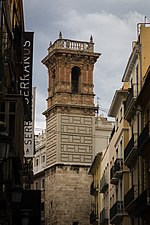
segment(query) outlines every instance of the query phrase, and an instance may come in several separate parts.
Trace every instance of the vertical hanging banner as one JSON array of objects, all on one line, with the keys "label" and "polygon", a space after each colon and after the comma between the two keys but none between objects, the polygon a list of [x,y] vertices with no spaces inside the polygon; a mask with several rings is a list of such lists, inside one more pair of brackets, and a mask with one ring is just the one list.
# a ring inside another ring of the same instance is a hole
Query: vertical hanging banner
[{"label": "vertical hanging banner", "polygon": [[35,88],[32,89],[32,74],[33,54],[33,32],[23,32],[22,40],[23,58],[23,72],[20,77],[19,81],[19,85],[20,95],[24,96],[25,104],[25,112],[24,131],[24,157],[28,157],[29,158],[33,157],[34,151],[34,121],[35,101]]},{"label": "vertical hanging banner", "polygon": [[20,77],[19,84],[20,91],[20,95],[23,95],[25,100],[25,120],[27,121],[31,121],[32,119],[32,73],[33,55],[33,32],[23,32],[23,73]]},{"label": "vertical hanging banner", "polygon": [[32,120],[30,121],[24,121],[24,157],[28,158],[32,158],[34,154],[34,129],[35,113],[35,104],[36,88],[34,87],[32,87]]}]

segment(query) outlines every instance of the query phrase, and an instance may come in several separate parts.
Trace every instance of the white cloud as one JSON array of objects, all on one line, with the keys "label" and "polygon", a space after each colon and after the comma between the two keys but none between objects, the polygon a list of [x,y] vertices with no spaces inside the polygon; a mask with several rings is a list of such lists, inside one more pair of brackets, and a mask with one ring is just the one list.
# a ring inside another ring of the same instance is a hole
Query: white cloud
[{"label": "white cloud", "polygon": [[40,129],[45,129],[46,126],[45,121],[45,116],[41,114],[46,110],[47,105],[46,104],[46,96],[44,92],[44,94],[41,92],[39,86],[41,85],[39,85],[36,90],[36,94],[35,99],[36,97],[35,104],[36,104],[35,107],[35,130]]},{"label": "white cloud", "polygon": [[64,21],[60,21],[55,23],[56,26],[60,26],[64,32],[64,39],[66,34],[70,34],[72,39],[85,40],[89,39],[91,34],[93,35],[95,44],[95,50],[98,52],[102,53],[102,54],[95,66],[95,72],[94,70],[95,80],[95,92],[97,96],[101,98],[101,105],[108,108],[114,92],[116,89],[121,87],[121,81],[125,66],[130,53],[132,44],[131,42],[137,38],[136,32],[136,24],[142,20],[143,17],[144,16],[136,12],[130,12],[123,17],[122,19],[117,16],[112,14],[105,11],[100,13],[84,14],[82,15],[74,10],[70,10],[64,17]]},{"label": "white cloud", "polygon": [[100,104],[102,108],[109,108],[115,90],[121,87],[121,81],[124,70],[131,51],[132,41],[137,40],[137,23],[144,22],[144,15],[148,18],[150,5],[149,0],[143,0],[142,2],[139,0],[100,0],[82,0],[78,1],[66,0],[42,0],[25,0],[25,19],[26,27],[32,29],[35,33],[34,56],[34,76],[33,83],[37,88],[36,117],[36,126],[41,127],[45,124],[45,118],[42,113],[46,108],[47,89],[48,77],[47,70],[44,65],[40,62],[47,53],[47,49],[50,41],[55,41],[58,37],[60,29],[61,30],[64,38],[74,39],[84,41],[89,41],[91,35],[93,36],[95,44],[95,51],[102,53],[99,59],[95,65],[94,76],[95,89],[96,96],[100,97]]}]

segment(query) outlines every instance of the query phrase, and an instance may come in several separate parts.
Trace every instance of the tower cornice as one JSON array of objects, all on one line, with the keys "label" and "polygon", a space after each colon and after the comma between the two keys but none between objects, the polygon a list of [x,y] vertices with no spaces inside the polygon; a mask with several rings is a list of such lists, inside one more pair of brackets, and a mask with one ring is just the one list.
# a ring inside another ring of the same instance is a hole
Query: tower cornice
[{"label": "tower cornice", "polygon": [[[46,117],[53,113],[57,112],[64,113],[73,113],[71,112],[75,110],[79,110],[79,115],[82,111],[83,114],[88,115],[92,115],[94,116],[96,111],[99,109],[93,105],[88,106],[82,105],[77,105],[71,104],[73,105],[63,104],[54,104],[45,111],[44,110],[43,115],[47,116]],[[74,113],[77,114],[78,114],[77,111]]]},{"label": "tower cornice", "polygon": [[48,54],[42,61],[42,63],[46,65],[48,67],[51,62],[52,64],[53,60],[53,56],[55,59],[60,57],[70,61],[81,61],[81,59],[87,62],[91,63],[95,63],[101,54],[99,53],[95,53],[94,50],[94,43],[90,41],[90,42],[77,41],[73,40],[65,39],[57,39],[54,43],[49,46],[48,50]]}]

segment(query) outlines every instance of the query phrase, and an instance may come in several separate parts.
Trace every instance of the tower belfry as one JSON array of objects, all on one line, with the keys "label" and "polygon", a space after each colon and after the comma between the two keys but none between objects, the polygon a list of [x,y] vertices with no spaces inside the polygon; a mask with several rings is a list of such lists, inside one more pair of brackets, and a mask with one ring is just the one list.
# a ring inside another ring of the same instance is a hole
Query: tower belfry
[{"label": "tower belfry", "polygon": [[94,45],[92,35],[89,42],[78,41],[66,39],[63,39],[61,31],[58,38],[54,43],[50,43],[47,56],[41,62],[46,65],[48,72],[48,87],[47,110],[43,113],[46,117],[47,140],[46,161],[47,168],[46,173],[46,200],[46,220],[49,225],[55,224],[60,225],[86,225],[90,224],[89,216],[90,212],[90,193],[89,195],[90,178],[88,174],[88,170],[92,162],[94,151],[94,144],[95,116],[96,107],[94,105],[93,78],[93,73],[94,65],[101,54],[94,52]]}]

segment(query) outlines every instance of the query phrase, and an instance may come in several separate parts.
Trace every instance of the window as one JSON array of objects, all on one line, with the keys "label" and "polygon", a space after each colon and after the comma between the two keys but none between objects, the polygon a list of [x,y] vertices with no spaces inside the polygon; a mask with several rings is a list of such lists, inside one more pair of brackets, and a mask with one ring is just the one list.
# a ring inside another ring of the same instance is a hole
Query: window
[{"label": "window", "polygon": [[45,161],[45,155],[42,155],[42,163],[46,162]]},{"label": "window", "polygon": [[16,106],[15,102],[10,102],[10,107],[9,108],[10,112],[15,112],[16,110]]},{"label": "window", "polygon": [[118,118],[116,118],[116,131],[118,128]]},{"label": "window", "polygon": [[122,108],[121,106],[120,113],[120,122],[122,119]]},{"label": "window", "polygon": [[149,107],[146,112],[146,124],[148,122],[150,117],[149,118],[149,114],[150,116]]},{"label": "window", "polygon": [[79,91],[79,83],[80,69],[79,67],[74,67],[72,68],[71,79],[71,87],[72,93],[78,93]]},{"label": "window", "polygon": [[118,147],[116,150],[116,158],[120,157],[118,155]]},{"label": "window", "polygon": [[121,159],[123,154],[122,153],[122,139],[120,142],[120,155]]},{"label": "window", "polygon": [[116,201],[118,201],[118,186],[116,189]]},{"label": "window", "polygon": [[36,181],[35,184],[35,190],[38,190],[38,181]]},{"label": "window", "polygon": [[6,127],[5,132],[11,136],[12,144],[15,145],[14,141],[15,139],[15,131],[17,124],[16,115],[17,111],[16,113],[17,102],[15,100],[13,101],[2,102],[0,108],[0,121],[4,122],[6,125]]},{"label": "window", "polygon": [[41,181],[41,188],[42,190],[45,189],[45,181],[44,177]]},{"label": "window", "polygon": [[122,201],[123,200],[122,193],[122,181],[121,179],[120,186],[120,200]]},{"label": "window", "polygon": [[39,162],[39,160],[37,159],[35,159],[35,166],[38,166]]},{"label": "window", "polygon": [[137,64],[136,71],[136,93],[138,96],[138,90],[139,92],[138,87],[139,83],[138,82],[138,66]]},{"label": "window", "polygon": [[52,76],[55,80],[55,73],[56,75],[55,69],[53,69]]},{"label": "window", "polygon": [[72,225],[78,225],[80,223],[76,221],[72,223],[74,224]]}]

